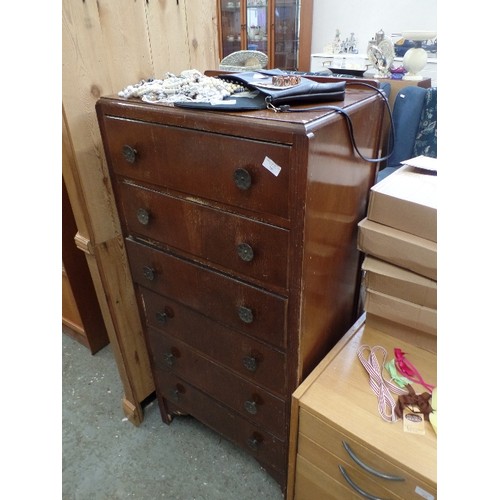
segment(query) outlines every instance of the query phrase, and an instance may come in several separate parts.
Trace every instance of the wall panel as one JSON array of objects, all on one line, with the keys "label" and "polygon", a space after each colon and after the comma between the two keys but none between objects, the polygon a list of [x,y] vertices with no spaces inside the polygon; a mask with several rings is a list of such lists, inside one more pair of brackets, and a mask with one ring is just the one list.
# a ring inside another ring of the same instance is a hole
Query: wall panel
[{"label": "wall panel", "polygon": [[62,75],[63,143],[70,144],[74,155],[74,162],[63,164],[63,175],[74,188],[70,194],[71,205],[76,213],[78,232],[75,236],[75,245],[85,252],[124,388],[123,406],[125,413],[132,422],[139,424],[143,417],[141,404],[154,390],[149,362],[126,259],[95,112],[95,103],[100,96],[116,93],[127,85],[153,76],[159,78],[167,71],[178,74],[185,69],[213,69],[218,67],[216,2],[212,0],[62,0]]}]

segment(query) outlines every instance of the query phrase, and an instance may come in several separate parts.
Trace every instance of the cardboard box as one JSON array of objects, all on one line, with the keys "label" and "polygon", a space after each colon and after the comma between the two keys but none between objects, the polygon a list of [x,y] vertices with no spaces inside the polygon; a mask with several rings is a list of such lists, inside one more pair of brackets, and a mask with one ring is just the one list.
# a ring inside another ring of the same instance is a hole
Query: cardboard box
[{"label": "cardboard box", "polygon": [[437,174],[407,165],[404,165],[393,173],[371,188],[367,215],[368,219],[437,243]]},{"label": "cardboard box", "polygon": [[365,300],[365,310],[379,317],[388,319],[394,322],[431,335],[437,335],[437,310],[418,305],[410,302],[375,291],[367,289]]},{"label": "cardboard box", "polygon": [[437,243],[369,220],[365,218],[358,225],[358,249],[366,254],[411,271],[431,279],[437,281]]},{"label": "cardboard box", "polygon": [[437,353],[437,336],[425,333],[399,323],[397,323],[386,318],[382,318],[367,312],[366,315],[366,325],[394,337],[396,341],[393,347],[397,347],[397,340],[399,339],[406,342],[433,353]]},{"label": "cardboard box", "polygon": [[433,309],[437,309],[437,282],[397,266],[370,256],[366,256],[361,267],[365,272],[364,281],[365,287],[391,296]]}]

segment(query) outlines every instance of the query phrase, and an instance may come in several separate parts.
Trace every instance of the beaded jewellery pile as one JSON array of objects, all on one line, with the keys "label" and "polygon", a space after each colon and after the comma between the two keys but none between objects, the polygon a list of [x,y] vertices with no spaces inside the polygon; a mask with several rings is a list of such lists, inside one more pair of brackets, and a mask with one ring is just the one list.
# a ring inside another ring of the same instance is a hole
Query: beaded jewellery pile
[{"label": "beaded jewellery pile", "polygon": [[199,70],[185,70],[177,76],[171,73],[166,73],[164,79],[153,79],[143,80],[136,84],[128,86],[117,94],[121,97],[128,98],[135,97],[139,98],[146,102],[155,103],[165,103],[173,106],[177,102],[217,102],[237,92],[245,91],[246,89],[242,86],[233,82],[227,82],[222,79],[203,75]]}]

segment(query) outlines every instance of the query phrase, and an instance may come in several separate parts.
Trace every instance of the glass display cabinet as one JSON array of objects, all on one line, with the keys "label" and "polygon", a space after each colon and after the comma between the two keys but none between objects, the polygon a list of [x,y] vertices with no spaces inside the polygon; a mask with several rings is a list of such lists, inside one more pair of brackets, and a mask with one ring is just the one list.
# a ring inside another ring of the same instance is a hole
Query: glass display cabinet
[{"label": "glass display cabinet", "polygon": [[242,50],[255,50],[265,53],[268,57],[268,68],[277,68],[288,70],[308,71],[310,62],[312,18],[312,0],[218,0],[219,30],[219,54],[221,60],[230,54]]}]

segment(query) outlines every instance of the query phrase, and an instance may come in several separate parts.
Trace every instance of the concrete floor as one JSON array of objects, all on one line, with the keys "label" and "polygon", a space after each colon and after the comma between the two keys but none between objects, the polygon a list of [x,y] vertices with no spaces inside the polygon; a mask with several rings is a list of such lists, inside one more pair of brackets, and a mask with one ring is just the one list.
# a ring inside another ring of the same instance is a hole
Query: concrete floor
[{"label": "concrete floor", "polygon": [[120,405],[123,391],[111,348],[107,346],[93,356],[85,347],[63,334],[62,345],[62,500],[174,499],[185,500],[257,500],[281,500],[283,496],[278,485],[253,458],[191,417],[176,417],[170,427],[163,423],[156,400],[146,407],[143,424],[135,428],[125,417]]}]

